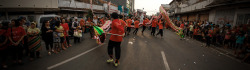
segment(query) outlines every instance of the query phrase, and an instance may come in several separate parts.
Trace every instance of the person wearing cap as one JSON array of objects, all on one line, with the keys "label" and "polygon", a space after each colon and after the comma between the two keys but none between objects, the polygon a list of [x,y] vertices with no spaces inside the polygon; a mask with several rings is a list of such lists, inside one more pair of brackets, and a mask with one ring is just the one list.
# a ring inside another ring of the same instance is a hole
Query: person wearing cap
[{"label": "person wearing cap", "polygon": [[40,55],[41,46],[40,33],[41,35],[40,29],[36,27],[36,23],[35,22],[31,22],[31,26],[28,28],[27,33],[28,41],[28,45],[30,53],[30,60],[33,60],[35,56],[36,53],[36,57],[38,57],[39,59]]},{"label": "person wearing cap", "polygon": [[[75,21],[72,22],[72,27],[74,31],[77,30],[77,29],[80,25],[79,21],[78,23],[77,17],[74,17]],[[74,43],[80,42],[80,38],[78,37],[74,37]]]}]

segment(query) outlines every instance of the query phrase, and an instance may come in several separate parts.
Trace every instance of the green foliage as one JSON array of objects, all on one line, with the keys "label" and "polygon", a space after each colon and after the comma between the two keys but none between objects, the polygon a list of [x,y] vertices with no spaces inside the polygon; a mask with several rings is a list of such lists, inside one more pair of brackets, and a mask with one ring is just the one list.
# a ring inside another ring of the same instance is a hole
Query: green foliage
[{"label": "green foliage", "polygon": [[91,10],[89,10],[87,16],[85,17],[89,18],[89,16],[92,20],[93,18],[93,14]]}]

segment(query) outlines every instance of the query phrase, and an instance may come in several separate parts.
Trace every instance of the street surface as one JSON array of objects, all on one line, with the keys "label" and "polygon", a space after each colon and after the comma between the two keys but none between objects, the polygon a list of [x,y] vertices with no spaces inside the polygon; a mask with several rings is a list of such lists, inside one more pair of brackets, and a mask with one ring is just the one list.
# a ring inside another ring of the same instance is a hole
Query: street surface
[{"label": "street surface", "polygon": [[250,64],[240,62],[233,57],[227,56],[211,48],[201,47],[202,43],[192,39],[180,40],[179,36],[173,32],[169,30],[164,29],[164,38],[161,40],[160,35],[157,37],[150,36],[150,32],[147,28],[142,36],[140,28],[137,35],[132,34],[133,28],[130,35],[125,37],[121,45],[121,53],[120,66],[114,68],[113,64],[107,64],[106,61],[108,59],[107,48],[109,36],[103,45],[98,46],[94,40],[89,38],[89,33],[85,34],[85,39],[81,43],[75,44],[72,43],[73,47],[68,48],[68,49],[57,54],[53,54],[50,56],[48,56],[44,46],[42,52],[42,58],[36,59],[33,61],[27,61],[28,57],[24,62],[25,64],[21,66],[10,66],[10,70],[68,70],[250,70]]}]

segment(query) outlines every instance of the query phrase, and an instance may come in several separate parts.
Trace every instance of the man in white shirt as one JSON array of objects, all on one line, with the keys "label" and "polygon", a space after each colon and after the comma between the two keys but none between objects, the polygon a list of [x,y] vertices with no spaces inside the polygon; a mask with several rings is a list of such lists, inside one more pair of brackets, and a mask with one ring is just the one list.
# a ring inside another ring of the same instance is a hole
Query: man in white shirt
[{"label": "man in white shirt", "polygon": [[74,17],[75,21],[72,22],[72,27],[75,31],[76,27],[80,26],[79,21],[78,23],[77,17]]},{"label": "man in white shirt", "polygon": [[[77,17],[74,17],[75,21],[72,22],[72,27],[74,30],[75,31],[78,26],[81,28],[79,22],[77,21]],[[80,42],[80,38],[78,37],[74,37],[74,43],[79,42]]]},{"label": "man in white shirt", "polygon": [[98,21],[97,16],[95,16],[93,20],[95,26],[96,24],[97,26]]}]

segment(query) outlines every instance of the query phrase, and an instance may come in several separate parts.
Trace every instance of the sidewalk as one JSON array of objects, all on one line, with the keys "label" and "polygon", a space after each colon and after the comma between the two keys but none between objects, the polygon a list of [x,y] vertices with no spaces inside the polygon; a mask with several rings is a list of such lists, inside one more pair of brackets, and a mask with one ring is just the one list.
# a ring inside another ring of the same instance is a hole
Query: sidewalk
[{"label": "sidewalk", "polygon": [[[230,58],[239,62],[241,62],[241,58],[236,58],[236,55],[234,54],[234,50],[230,49],[226,49],[221,46],[216,46],[212,44],[211,45],[209,48],[216,51],[222,55],[224,55]],[[185,37],[185,40],[192,40],[200,43],[201,45],[202,43],[201,47],[204,47],[206,45],[205,42],[202,42],[189,37]],[[249,64],[249,60],[250,58],[248,58],[245,63]]]}]

